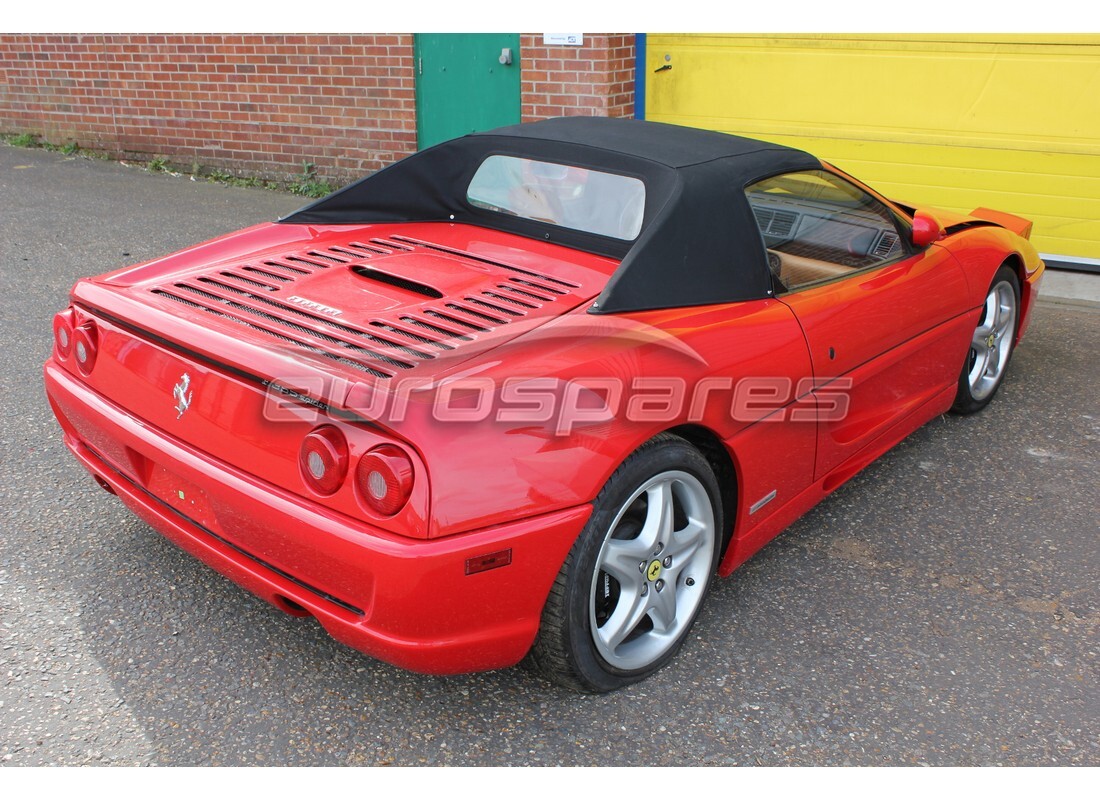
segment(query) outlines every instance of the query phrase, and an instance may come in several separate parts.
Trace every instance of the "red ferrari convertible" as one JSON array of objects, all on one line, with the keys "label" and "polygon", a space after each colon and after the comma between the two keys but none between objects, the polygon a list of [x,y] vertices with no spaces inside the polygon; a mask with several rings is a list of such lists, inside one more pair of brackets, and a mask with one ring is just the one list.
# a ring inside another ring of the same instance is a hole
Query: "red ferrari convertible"
[{"label": "red ferrari convertible", "polygon": [[583,691],[608,691],[651,675],[674,657],[695,621],[714,575],[727,575],[790,523],[912,431],[943,412],[974,413],[992,400],[1028,322],[1044,266],[1028,241],[1029,221],[982,208],[966,216],[893,202],[806,152],[735,136],[632,120],[571,118],[477,133],[425,150],[277,221],[237,232],[148,263],[80,281],[54,324],[55,348],[45,367],[46,388],[68,447],[99,483],[150,525],[216,569],[290,614],[314,616],[339,641],[406,669],[440,674],[500,668],[526,660],[558,683]]}]

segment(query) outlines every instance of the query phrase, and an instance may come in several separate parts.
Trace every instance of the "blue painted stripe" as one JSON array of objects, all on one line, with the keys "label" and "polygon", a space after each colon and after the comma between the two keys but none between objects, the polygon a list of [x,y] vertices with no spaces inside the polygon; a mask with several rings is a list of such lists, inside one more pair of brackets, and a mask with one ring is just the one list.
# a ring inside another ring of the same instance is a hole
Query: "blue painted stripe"
[{"label": "blue painted stripe", "polygon": [[645,71],[646,63],[646,41],[647,35],[643,33],[635,33],[635,79],[634,118],[639,119],[645,119],[645,103],[646,75]]}]

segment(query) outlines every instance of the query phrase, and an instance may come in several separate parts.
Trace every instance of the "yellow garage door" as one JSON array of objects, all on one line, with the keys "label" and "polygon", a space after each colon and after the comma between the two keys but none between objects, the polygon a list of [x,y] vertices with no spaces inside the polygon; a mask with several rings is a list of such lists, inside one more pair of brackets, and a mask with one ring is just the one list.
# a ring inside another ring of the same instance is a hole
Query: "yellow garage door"
[{"label": "yellow garage door", "polygon": [[849,172],[899,201],[967,212],[980,205],[1007,211],[1034,220],[1033,242],[1042,253],[1066,260],[1100,265],[1100,35],[908,35],[652,35],[647,36],[645,117],[649,119],[737,133],[802,148]]}]

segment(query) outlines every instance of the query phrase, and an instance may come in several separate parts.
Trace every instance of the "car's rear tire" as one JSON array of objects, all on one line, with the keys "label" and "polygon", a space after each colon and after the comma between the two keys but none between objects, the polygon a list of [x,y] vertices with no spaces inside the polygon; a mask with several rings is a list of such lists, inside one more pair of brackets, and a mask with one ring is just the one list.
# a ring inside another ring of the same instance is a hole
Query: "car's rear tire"
[{"label": "car's rear tire", "polygon": [[722,512],[718,483],[706,458],[684,439],[664,433],[639,448],[615,472],[595,500],[592,516],[568,555],[553,586],[543,612],[540,631],[528,660],[547,678],[563,686],[586,692],[607,692],[644,679],[666,665],[679,650],[696,619],[716,569],[722,541]]},{"label": "car's rear tire", "polygon": [[1013,350],[1019,318],[1020,296],[1019,280],[1014,270],[1006,264],[1001,266],[995,276],[988,292],[963,365],[952,410],[960,414],[969,414],[980,410],[990,403],[1003,381]]}]

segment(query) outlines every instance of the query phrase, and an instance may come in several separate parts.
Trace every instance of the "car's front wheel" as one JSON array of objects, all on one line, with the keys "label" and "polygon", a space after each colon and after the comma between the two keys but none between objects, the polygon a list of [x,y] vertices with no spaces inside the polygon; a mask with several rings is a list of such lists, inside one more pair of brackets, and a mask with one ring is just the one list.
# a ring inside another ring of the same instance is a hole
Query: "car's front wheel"
[{"label": "car's front wheel", "polygon": [[992,399],[1003,379],[1012,353],[1017,327],[1020,292],[1018,279],[1011,266],[1003,265],[998,271],[987,294],[959,380],[956,397],[952,408],[956,413],[969,414],[984,408]]},{"label": "car's front wheel", "polygon": [[714,472],[701,453],[680,437],[662,435],[645,444],[620,466],[597,497],[592,516],[568,556],[554,584],[543,613],[542,626],[530,658],[545,676],[560,684],[586,692],[609,691],[643,679],[664,666],[678,651],[695,621],[716,568],[722,539],[720,495]]}]

